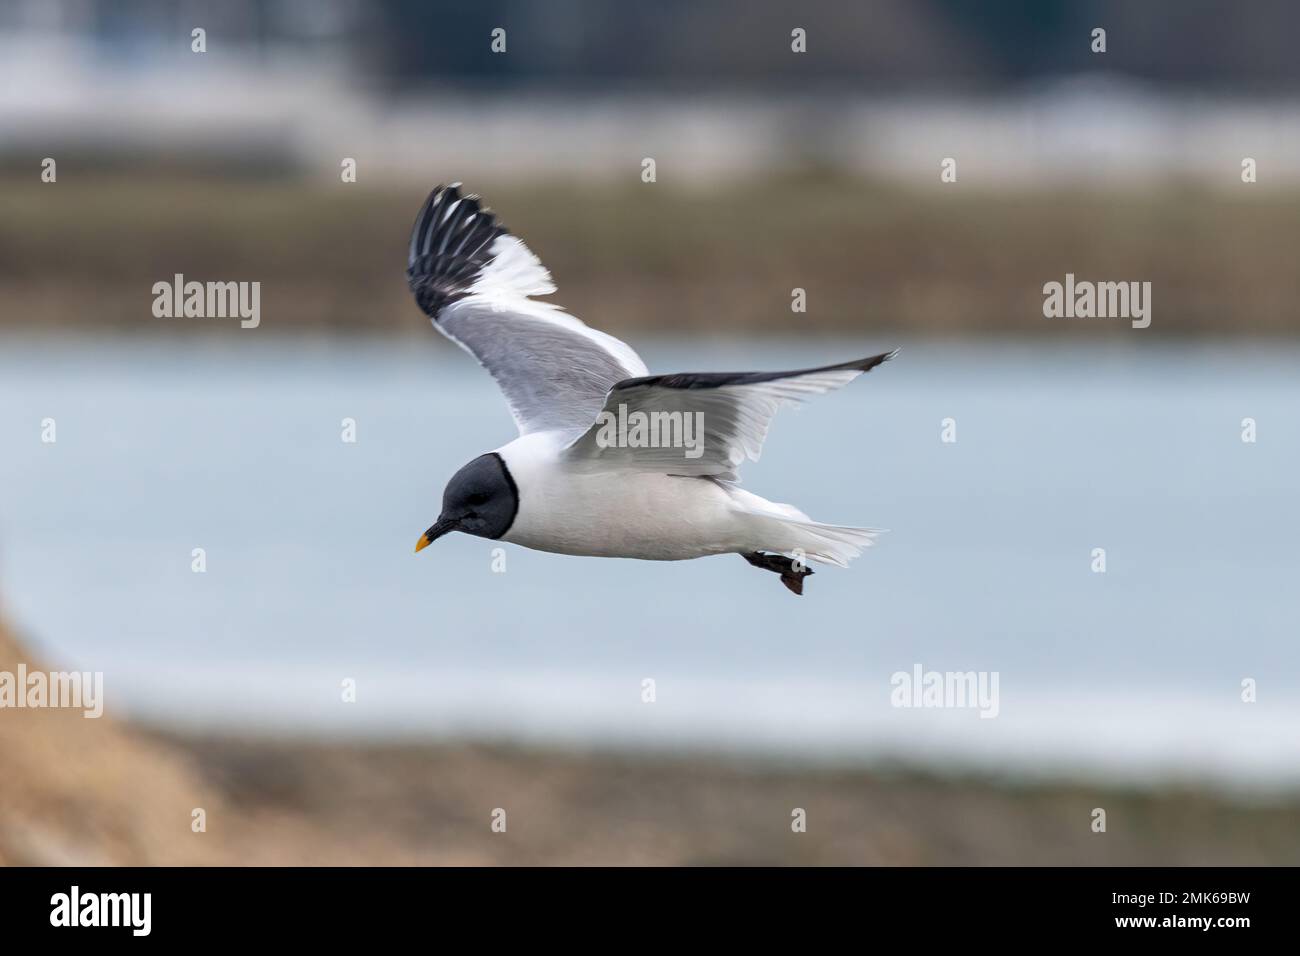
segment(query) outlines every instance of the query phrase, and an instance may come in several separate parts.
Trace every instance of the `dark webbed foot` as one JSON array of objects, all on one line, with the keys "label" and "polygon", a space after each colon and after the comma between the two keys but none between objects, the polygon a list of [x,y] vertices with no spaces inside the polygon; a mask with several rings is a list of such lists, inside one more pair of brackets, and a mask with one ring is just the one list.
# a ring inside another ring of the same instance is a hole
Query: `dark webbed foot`
[{"label": "dark webbed foot", "polygon": [[742,555],[751,565],[780,574],[780,580],[790,591],[797,595],[803,595],[803,578],[813,574],[812,570],[803,563],[784,555],[761,552],[753,552]]}]

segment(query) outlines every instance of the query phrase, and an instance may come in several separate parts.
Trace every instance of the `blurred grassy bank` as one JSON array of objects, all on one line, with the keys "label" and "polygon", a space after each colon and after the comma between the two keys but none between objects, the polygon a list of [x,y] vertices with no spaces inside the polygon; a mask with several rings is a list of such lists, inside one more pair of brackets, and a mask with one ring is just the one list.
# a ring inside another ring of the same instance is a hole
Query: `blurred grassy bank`
[{"label": "blurred grassy bank", "polygon": [[[1244,802],[1190,788],[1138,791],[1088,784],[1017,784],[910,770],[793,767],[749,758],[547,751],[465,743],[379,744],[164,734],[115,718],[110,689],[106,716],[86,720],[78,710],[0,709],[0,864],[249,864],[573,864],[1243,864],[1300,864],[1299,794]],[[0,625],[0,671],[46,667]],[[1107,810],[1107,832],[1091,832],[1094,807]],[[792,809],[806,810],[807,832],[791,832]],[[506,832],[492,832],[495,809],[506,810]],[[205,811],[205,832],[192,829],[196,808]]]},{"label": "blurred grassy bank", "polygon": [[[1294,265],[1300,230],[1300,196],[1243,186],[1240,193],[1198,193],[1174,186],[1154,191],[986,193],[959,183],[932,188],[907,193],[858,181],[812,177],[747,184],[705,192],[680,191],[663,182],[593,190],[570,184],[470,183],[550,267],[561,290],[553,299],[593,324],[610,330],[731,334],[804,329],[838,335],[897,330],[912,335],[1117,335],[1131,332],[1124,320],[1044,319],[1042,285],[1073,272],[1079,279],[1151,281],[1154,314],[1146,336],[1206,334],[1288,336],[1300,333],[1300,272]],[[239,324],[228,320],[158,319],[151,314],[152,285],[182,272],[187,279],[262,282],[262,330],[293,334],[308,330],[348,333],[425,334],[427,328],[404,288],[405,243],[426,188],[351,184],[86,171],[68,162],[55,185],[8,173],[0,181],[6,209],[0,220],[0,326],[28,332],[93,329],[168,334],[233,334]],[[807,290],[807,313],[791,313],[794,288]]]},{"label": "blurred grassy bank", "polygon": [[[282,817],[316,828],[318,843],[258,851],[256,862],[283,862],[308,855],[323,862],[522,864],[775,865],[1300,864],[1295,799],[1255,807],[1188,789],[1150,793],[1087,785],[1014,785],[988,780],[942,777],[929,772],[792,767],[726,757],[672,757],[608,753],[578,754],[475,745],[366,745],[175,738],[170,743],[199,765],[226,805],[251,819]],[[497,807],[507,810],[507,833],[491,832],[491,814]],[[1091,832],[1092,809],[1107,811],[1107,833]],[[792,809],[806,810],[807,832],[793,833]]]}]

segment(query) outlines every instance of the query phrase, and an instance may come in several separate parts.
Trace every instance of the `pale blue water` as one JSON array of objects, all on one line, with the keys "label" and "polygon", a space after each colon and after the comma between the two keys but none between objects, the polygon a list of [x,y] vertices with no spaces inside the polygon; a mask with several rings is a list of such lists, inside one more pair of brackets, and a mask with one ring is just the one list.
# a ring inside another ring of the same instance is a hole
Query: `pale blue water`
[{"label": "pale blue water", "polygon": [[[296,342],[247,331],[214,342],[0,340],[0,587],[10,619],[57,661],[104,673],[108,706],[174,721],[341,733],[486,734],[580,742],[742,747],[792,755],[880,756],[1018,769],[1099,769],[1141,777],[1167,772],[1269,783],[1300,778],[1299,559],[1300,353],[1288,347],[1243,349],[1219,343],[1160,349],[1138,334],[1116,348],[907,345],[896,362],[776,420],[761,461],[744,469],[746,487],[826,520],[892,529],[849,570],[820,569],[801,600],[736,556],[665,564],[570,558],[506,547],[506,573],[492,572],[492,542],[454,535],[417,556],[412,544],[437,514],[443,482],[461,463],[512,438],[514,427],[492,383],[467,357],[434,338],[395,344]],[[637,343],[655,371],[798,367],[879,351],[895,341],[711,344],[703,349]],[[890,675],[919,663],[926,669],[999,671],[1000,714],[890,708]],[[1258,681],[1258,703],[1239,701],[1242,678]],[[357,419],[358,443],[340,441],[342,418]],[[957,443],[939,441],[943,418],[957,419]],[[1242,443],[1240,421],[1257,419],[1258,442]],[[1092,548],[1107,549],[1107,573],[1091,572]],[[190,572],[194,547],[207,549],[207,573]],[[357,680],[357,703],[340,701],[342,679]],[[57,443],[39,441],[45,417],[57,420]],[[657,702],[641,703],[641,680],[656,680]]]}]

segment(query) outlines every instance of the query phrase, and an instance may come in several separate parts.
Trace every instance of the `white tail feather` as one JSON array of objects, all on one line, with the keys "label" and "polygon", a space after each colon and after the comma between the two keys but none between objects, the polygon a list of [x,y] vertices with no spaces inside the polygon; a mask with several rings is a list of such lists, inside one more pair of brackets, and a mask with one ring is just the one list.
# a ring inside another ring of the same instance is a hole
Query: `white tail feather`
[{"label": "white tail feather", "polygon": [[792,505],[770,502],[741,488],[728,488],[736,508],[750,520],[753,534],[753,549],[845,567],[871,545],[883,529],[831,525],[816,522]]}]

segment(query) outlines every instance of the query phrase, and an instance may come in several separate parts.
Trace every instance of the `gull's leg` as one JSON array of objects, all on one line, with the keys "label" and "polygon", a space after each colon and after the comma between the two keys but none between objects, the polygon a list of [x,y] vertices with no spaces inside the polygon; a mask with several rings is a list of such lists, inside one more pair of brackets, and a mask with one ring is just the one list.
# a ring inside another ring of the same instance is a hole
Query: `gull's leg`
[{"label": "gull's leg", "polygon": [[742,555],[751,565],[780,574],[780,580],[790,591],[797,595],[803,595],[803,578],[814,573],[811,568],[784,555],[761,552],[749,552]]}]

